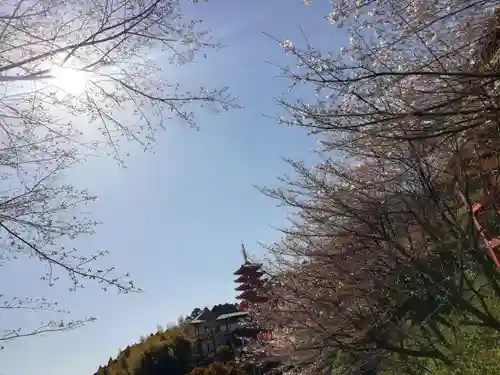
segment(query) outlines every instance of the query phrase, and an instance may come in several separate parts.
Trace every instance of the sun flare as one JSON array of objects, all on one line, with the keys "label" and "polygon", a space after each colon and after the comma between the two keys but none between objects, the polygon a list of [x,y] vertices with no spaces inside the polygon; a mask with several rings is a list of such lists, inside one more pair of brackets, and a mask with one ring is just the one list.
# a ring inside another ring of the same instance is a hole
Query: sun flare
[{"label": "sun flare", "polygon": [[71,96],[76,97],[84,93],[87,87],[90,77],[90,73],[75,69],[63,67],[56,65],[48,67],[51,77],[47,82],[52,86],[57,89],[56,95],[59,97]]}]

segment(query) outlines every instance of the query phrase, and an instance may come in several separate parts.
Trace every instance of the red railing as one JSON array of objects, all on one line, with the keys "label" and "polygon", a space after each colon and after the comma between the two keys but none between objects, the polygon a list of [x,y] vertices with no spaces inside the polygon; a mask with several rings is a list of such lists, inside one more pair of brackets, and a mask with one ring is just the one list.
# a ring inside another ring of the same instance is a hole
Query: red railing
[{"label": "red railing", "polygon": [[[500,262],[495,252],[495,248],[500,247],[500,237],[492,237],[484,227],[480,223],[476,215],[483,210],[489,208],[483,203],[479,203],[469,204],[463,193],[460,191],[459,193],[462,200],[469,210],[471,212],[474,224],[484,241],[487,248],[493,261],[498,268],[500,268]],[[488,202],[491,194],[494,194],[494,192],[487,195],[487,197],[483,202]]]}]

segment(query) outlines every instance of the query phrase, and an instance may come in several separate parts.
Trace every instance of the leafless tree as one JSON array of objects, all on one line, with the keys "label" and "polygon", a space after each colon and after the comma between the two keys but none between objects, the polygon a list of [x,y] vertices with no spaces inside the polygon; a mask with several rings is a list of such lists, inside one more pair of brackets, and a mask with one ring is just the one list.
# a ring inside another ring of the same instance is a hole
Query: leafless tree
[{"label": "leafless tree", "polygon": [[[293,226],[283,230],[285,240],[269,249],[275,266],[274,273],[276,281],[270,291],[270,302],[257,309],[262,321],[275,325],[275,332],[282,342],[275,345],[302,365],[312,365],[321,357],[318,353],[324,352],[331,357],[329,349],[357,353],[393,353],[448,361],[446,352],[438,346],[454,344],[436,339],[439,334],[438,323],[448,322],[448,315],[460,311],[475,319],[461,320],[461,324],[477,324],[500,330],[499,317],[488,309],[487,300],[497,296],[499,279],[495,267],[473,228],[471,220],[453,213],[460,211],[461,203],[457,195],[448,195],[453,189],[442,185],[417,169],[406,168],[404,180],[397,177],[397,163],[391,163],[394,173],[384,173],[385,167],[355,168],[330,164],[321,166],[322,170],[328,169],[326,177],[337,181],[333,184],[295,162],[300,181],[289,181],[286,189],[267,189],[265,193],[297,209],[299,213],[293,220]],[[412,344],[405,341],[411,332]]]},{"label": "leafless tree", "polygon": [[[169,64],[191,63],[195,53],[205,48],[218,48],[219,44],[211,42],[208,32],[201,29],[200,22],[183,20],[179,0],[109,0],[105,1],[9,0],[0,4],[0,167],[2,171],[0,186],[0,263],[14,261],[22,257],[37,258],[46,269],[42,278],[51,286],[65,273],[70,277],[72,291],[80,288],[87,279],[101,283],[103,289],[115,288],[120,292],[138,291],[127,275],[116,275],[113,268],[99,268],[96,260],[107,253],[103,250],[96,253],[71,247],[70,241],[82,235],[92,234],[97,222],[86,213],[86,206],[97,198],[85,190],[80,190],[64,181],[64,172],[91,154],[109,154],[122,164],[126,152],[120,148],[120,142],[127,141],[137,142],[147,150],[153,146],[157,132],[165,128],[169,120],[177,118],[196,128],[195,106],[207,107],[216,112],[238,106],[227,92],[227,88],[213,89],[202,87],[197,92],[183,91],[178,82],[169,82],[166,70]],[[88,320],[68,322],[48,322],[32,331],[8,328],[0,335],[0,341],[24,336],[79,327]],[[63,311],[44,299],[20,299],[9,296],[5,284],[0,298],[5,298],[4,309],[46,309],[56,312]]]}]

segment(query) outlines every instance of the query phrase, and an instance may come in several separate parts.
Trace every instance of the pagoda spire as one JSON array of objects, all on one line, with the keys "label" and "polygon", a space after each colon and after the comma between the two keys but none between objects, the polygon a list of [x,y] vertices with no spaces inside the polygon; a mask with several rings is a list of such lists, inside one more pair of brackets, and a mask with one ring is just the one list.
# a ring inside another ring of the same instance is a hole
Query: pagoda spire
[{"label": "pagoda spire", "polygon": [[242,241],[241,246],[241,251],[243,256],[244,262],[244,264],[248,264],[249,262],[248,263],[248,258],[246,250],[244,245]]}]

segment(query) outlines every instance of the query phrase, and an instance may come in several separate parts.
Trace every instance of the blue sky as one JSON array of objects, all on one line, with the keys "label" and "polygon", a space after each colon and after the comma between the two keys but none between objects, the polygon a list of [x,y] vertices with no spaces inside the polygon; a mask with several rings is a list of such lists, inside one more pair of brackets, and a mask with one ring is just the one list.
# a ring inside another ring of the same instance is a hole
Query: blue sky
[{"label": "blue sky", "polygon": [[[299,0],[263,0],[247,1],[212,0],[195,5],[186,4],[185,11],[189,18],[201,19],[227,47],[218,52],[208,50],[208,58],[171,73],[183,84],[213,86],[230,85],[232,94],[239,96],[244,108],[217,116],[205,113],[199,117],[200,132],[172,123],[159,139],[154,154],[134,151],[126,169],[121,169],[112,160],[94,160],[74,171],[70,177],[78,187],[87,187],[101,198],[92,208],[94,216],[104,221],[95,236],[78,240],[78,246],[94,249],[105,248],[113,253],[103,262],[132,273],[136,283],[146,291],[138,295],[117,295],[112,292],[105,293],[91,285],[76,293],[68,293],[64,283],[50,290],[39,281],[34,266],[18,268],[14,264],[2,269],[3,286],[8,281],[10,294],[50,297],[71,310],[75,318],[90,315],[98,317],[98,321],[78,330],[10,342],[0,356],[0,374],[92,375],[100,364],[104,364],[121,349],[156,329],[157,324],[166,325],[194,308],[232,301],[235,296],[232,271],[241,263],[240,242],[244,242],[250,254],[261,255],[257,242],[270,243],[279,239],[279,234],[271,227],[285,224],[285,213],[272,201],[258,193],[253,185],[276,185],[276,177],[290,171],[281,159],[285,156],[313,162],[315,141],[299,130],[281,126],[261,115],[279,116],[282,112],[273,100],[285,90],[288,82],[277,78],[279,71],[265,61],[281,64],[293,63],[276,42],[263,35],[265,31],[279,39],[300,40],[302,26],[312,44],[337,51],[346,38],[324,19],[329,10],[329,1],[314,1],[309,7]],[[43,315],[24,314],[15,316],[13,323],[28,324],[44,319]]]}]

